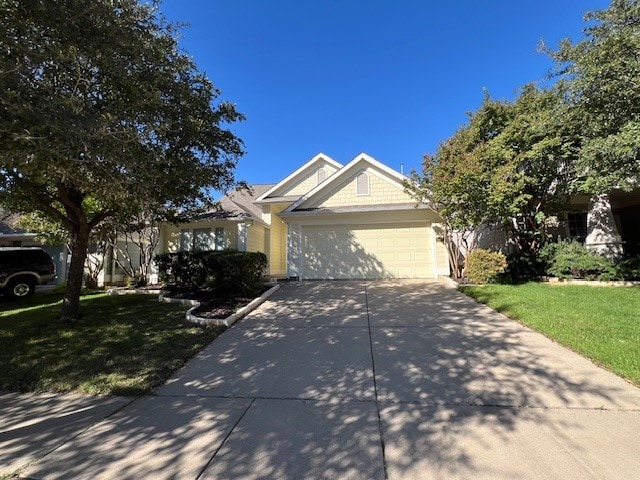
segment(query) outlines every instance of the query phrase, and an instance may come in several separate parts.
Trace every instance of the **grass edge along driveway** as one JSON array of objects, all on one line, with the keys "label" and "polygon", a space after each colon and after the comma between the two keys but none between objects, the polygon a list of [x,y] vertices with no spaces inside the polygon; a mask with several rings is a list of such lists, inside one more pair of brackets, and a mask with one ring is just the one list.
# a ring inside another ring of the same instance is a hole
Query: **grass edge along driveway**
[{"label": "grass edge along driveway", "polygon": [[460,291],[475,299],[537,331],[597,363],[640,387],[640,287],[604,287],[569,285],[556,285],[532,282],[520,285],[461,286]]},{"label": "grass edge along driveway", "polygon": [[161,384],[186,362],[221,333],[225,329],[218,327],[203,327],[189,323],[184,319],[185,307],[180,305],[159,303],[156,296],[140,294],[136,295],[110,296],[106,294],[90,295],[81,298],[81,310],[84,316],[77,322],[63,325],[56,320],[60,307],[61,294],[42,294],[19,302],[2,300],[0,304],[0,376],[0,391],[75,393],[107,395],[144,395]]}]

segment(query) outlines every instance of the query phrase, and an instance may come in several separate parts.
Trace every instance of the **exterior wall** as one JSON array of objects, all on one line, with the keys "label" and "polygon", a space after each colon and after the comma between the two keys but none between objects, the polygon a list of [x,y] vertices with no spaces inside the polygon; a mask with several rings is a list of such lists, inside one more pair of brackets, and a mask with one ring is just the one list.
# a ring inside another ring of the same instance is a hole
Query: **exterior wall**
[{"label": "exterior wall", "polygon": [[262,252],[266,253],[265,248],[265,228],[261,225],[257,225],[248,226],[247,231],[247,246],[246,251],[253,252]]},{"label": "exterior wall", "polygon": [[267,225],[271,225],[272,223],[272,215],[271,213],[272,205],[268,204],[264,204],[263,206],[262,204],[262,213],[261,217],[262,221],[266,223]]},{"label": "exterior wall", "polygon": [[329,195],[312,202],[305,202],[299,208],[305,208],[322,207],[329,208],[353,206],[363,206],[393,204],[398,204],[415,203],[415,200],[405,193],[403,188],[382,178],[376,173],[374,169],[370,168],[364,171],[369,175],[370,195],[357,195],[356,184],[356,180],[357,174],[353,175]]},{"label": "exterior wall", "polygon": [[[103,267],[98,276],[98,285],[104,286],[107,285],[122,284],[126,282],[127,276],[123,269],[118,264],[116,258],[121,261],[124,261],[124,256],[121,252],[128,250],[132,265],[135,268],[139,267],[139,247],[134,244],[130,244],[127,246],[125,242],[121,240],[117,241],[118,249],[105,255]],[[154,283],[151,278],[149,283]]]},{"label": "exterior wall", "polygon": [[163,225],[161,228],[161,238],[159,248],[159,253],[177,252],[180,248],[180,233],[182,229],[187,229],[191,230],[201,228],[211,228],[211,241],[214,242],[215,228],[220,227],[224,228],[224,248],[235,249],[239,249],[239,243],[237,223],[229,221],[218,220],[216,221],[210,221],[194,222],[183,224],[177,226],[173,225]]},{"label": "exterior wall", "polygon": [[292,196],[296,195],[301,196],[307,193],[317,185],[317,173],[320,168],[324,168],[327,173],[327,178],[337,171],[331,164],[324,164],[322,165],[318,165],[300,181],[281,194],[284,196]]},{"label": "exterior wall", "polygon": [[587,236],[585,241],[585,245],[592,250],[613,260],[620,258],[623,253],[623,244],[619,229],[614,218],[610,200],[608,194],[603,194],[593,197],[589,205],[589,211],[587,217]]},{"label": "exterior wall", "polygon": [[[269,275],[274,276],[285,276],[287,272],[286,262],[287,254],[287,225],[275,214],[271,226],[270,237],[269,260]],[[281,205],[277,207],[277,211],[281,211],[286,207]]]},{"label": "exterior wall", "polygon": [[435,263],[436,276],[450,276],[450,268],[447,250],[444,242],[442,225],[438,223],[432,223],[432,227],[431,231],[433,232],[435,249],[434,247]]},{"label": "exterior wall", "polygon": [[48,253],[52,258],[55,264],[56,270],[56,278],[50,284],[58,284],[66,282],[69,263],[71,259],[66,245],[62,244],[62,245],[51,246],[43,245],[42,249]]}]

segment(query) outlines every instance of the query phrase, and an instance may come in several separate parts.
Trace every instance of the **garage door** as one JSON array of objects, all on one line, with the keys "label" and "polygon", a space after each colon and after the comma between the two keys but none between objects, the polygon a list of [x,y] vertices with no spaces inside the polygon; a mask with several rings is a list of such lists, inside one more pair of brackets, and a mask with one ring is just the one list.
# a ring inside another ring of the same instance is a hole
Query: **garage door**
[{"label": "garage door", "polygon": [[302,226],[302,237],[301,278],[306,279],[409,278],[430,278],[435,276],[432,262],[431,233],[428,223],[424,223],[344,226]]}]

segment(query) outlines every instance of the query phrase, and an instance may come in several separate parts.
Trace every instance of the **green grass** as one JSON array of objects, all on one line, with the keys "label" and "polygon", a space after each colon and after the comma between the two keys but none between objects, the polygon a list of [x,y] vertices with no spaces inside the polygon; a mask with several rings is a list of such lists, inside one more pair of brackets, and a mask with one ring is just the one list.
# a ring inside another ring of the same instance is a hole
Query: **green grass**
[{"label": "green grass", "polygon": [[640,288],[634,287],[623,288],[568,285],[553,285],[541,283],[530,283],[521,285],[493,285],[461,288],[462,292],[520,322],[540,332],[640,386]]},{"label": "green grass", "polygon": [[141,295],[109,296],[105,294],[85,296],[81,298],[82,319],[72,324],[62,324],[57,321],[62,296],[54,294],[36,295],[22,302],[0,300],[0,390],[31,392],[70,392],[86,394],[123,395],[142,395],[161,384],[190,358],[221,333],[222,328],[206,328],[187,323],[184,319],[185,306],[159,303],[155,296]]}]

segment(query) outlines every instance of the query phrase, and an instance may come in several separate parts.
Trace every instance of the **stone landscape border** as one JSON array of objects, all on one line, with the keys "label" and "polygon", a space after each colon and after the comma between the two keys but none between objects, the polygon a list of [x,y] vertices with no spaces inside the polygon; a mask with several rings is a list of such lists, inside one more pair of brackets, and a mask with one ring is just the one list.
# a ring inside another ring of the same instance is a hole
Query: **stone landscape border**
[{"label": "stone landscape border", "polygon": [[190,306],[185,315],[187,321],[201,325],[210,326],[222,326],[229,327],[255,309],[265,301],[280,288],[280,284],[276,283],[271,286],[268,290],[245,306],[239,309],[231,315],[223,319],[219,318],[206,318],[198,316],[192,313],[202,304],[198,300],[174,298],[166,296],[169,292],[162,290],[137,290],[118,288],[108,290],[109,295],[118,295],[133,294],[137,293],[158,295],[158,301],[165,303],[175,303]]}]

